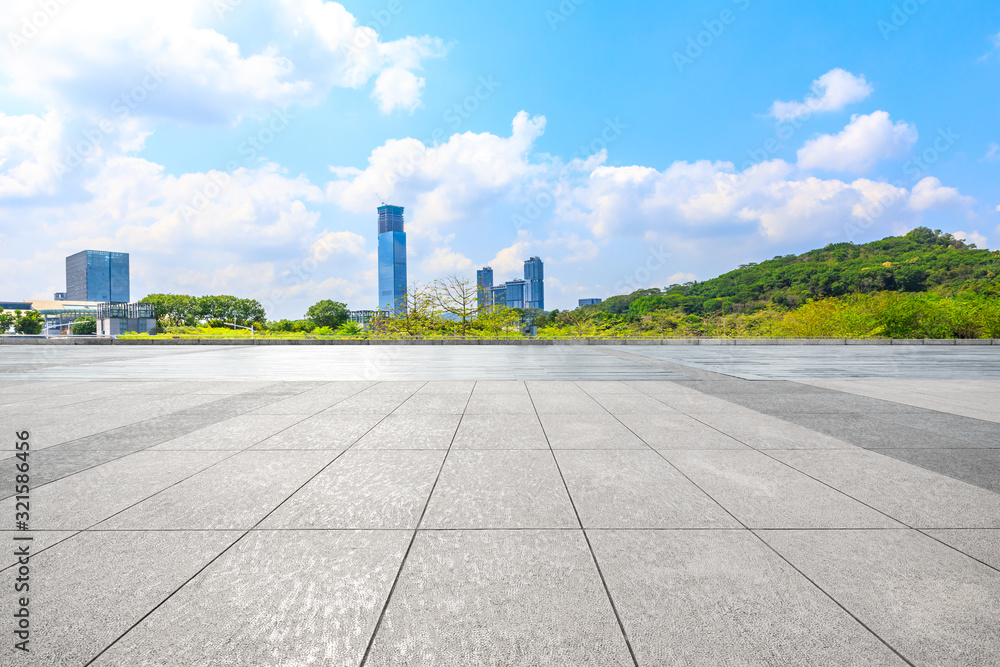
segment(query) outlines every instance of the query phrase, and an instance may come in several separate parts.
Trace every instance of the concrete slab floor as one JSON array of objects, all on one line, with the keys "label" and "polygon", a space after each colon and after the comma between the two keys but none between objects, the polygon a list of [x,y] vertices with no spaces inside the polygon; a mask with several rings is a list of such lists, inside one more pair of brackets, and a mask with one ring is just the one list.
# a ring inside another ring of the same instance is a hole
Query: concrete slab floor
[{"label": "concrete slab floor", "polygon": [[[705,348],[494,348],[0,348],[0,472],[0,545],[9,555],[0,564],[0,667],[418,666],[801,665],[824,667],[868,665],[992,667],[1000,663],[1000,426],[988,416],[1000,413],[1000,349],[936,348],[879,359],[857,347]],[[15,432],[30,432],[28,530],[16,530],[18,463]],[[17,578],[30,579],[30,653],[14,649]],[[25,542],[31,547],[26,571],[13,554]]]}]

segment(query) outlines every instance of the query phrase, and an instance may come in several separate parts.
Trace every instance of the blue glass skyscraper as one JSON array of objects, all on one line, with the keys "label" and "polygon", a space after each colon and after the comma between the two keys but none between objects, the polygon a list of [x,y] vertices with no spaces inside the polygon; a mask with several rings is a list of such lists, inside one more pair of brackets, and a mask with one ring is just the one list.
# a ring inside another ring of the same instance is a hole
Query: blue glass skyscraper
[{"label": "blue glass skyscraper", "polygon": [[493,271],[491,267],[487,266],[477,271],[477,287],[478,307],[482,310],[492,307]]},{"label": "blue glass skyscraper", "polygon": [[66,258],[66,299],[72,301],[111,302],[126,303],[130,301],[130,274],[128,253],[86,250]]},{"label": "blue glass skyscraper", "polygon": [[407,273],[406,266],[406,235],[404,229],[404,207],[384,205],[378,208],[379,217],[378,224],[378,267],[379,295],[378,308],[383,311],[402,312],[406,306]]},{"label": "blue glass skyscraper", "polygon": [[536,308],[544,310],[544,279],[543,262],[539,257],[535,256],[524,262],[524,279],[526,283],[524,298],[525,306],[529,308]]}]

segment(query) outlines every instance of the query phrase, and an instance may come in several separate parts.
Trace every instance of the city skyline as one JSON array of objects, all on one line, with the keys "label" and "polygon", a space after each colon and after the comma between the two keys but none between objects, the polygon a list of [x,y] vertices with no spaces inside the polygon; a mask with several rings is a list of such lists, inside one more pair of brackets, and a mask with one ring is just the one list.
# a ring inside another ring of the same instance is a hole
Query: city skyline
[{"label": "city skyline", "polygon": [[[370,228],[375,192],[407,204],[407,279],[421,283],[488,264],[502,276],[517,275],[524,257],[539,256],[549,267],[546,308],[573,308],[579,300],[710,278],[739,265],[844,241],[865,242],[924,225],[994,249],[1000,239],[996,178],[1000,175],[999,92],[994,85],[1000,63],[1000,6],[982,1],[955,7],[852,0],[834,7],[723,1],[716,8],[692,3],[509,3],[455,10],[366,1],[338,3],[315,0],[232,2],[63,3],[37,27],[35,0],[10,0],[0,19],[0,239],[9,270],[1,280],[4,298],[49,298],[62,287],[63,259],[81,248],[121,248],[133,255],[132,297],[153,293],[235,294],[260,300],[275,317],[298,317],[311,304],[329,297],[364,309],[378,306],[378,242]],[[502,36],[523,35],[515,50]]]}]

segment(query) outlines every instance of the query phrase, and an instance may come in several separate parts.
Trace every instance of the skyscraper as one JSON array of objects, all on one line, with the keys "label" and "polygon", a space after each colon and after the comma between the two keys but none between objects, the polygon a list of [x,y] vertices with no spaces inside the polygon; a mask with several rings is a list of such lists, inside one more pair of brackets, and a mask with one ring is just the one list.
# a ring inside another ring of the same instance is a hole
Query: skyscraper
[{"label": "skyscraper", "polygon": [[491,267],[487,266],[482,269],[477,271],[477,294],[478,306],[480,310],[492,307],[493,271]]},{"label": "skyscraper", "polygon": [[66,257],[66,300],[75,301],[108,302],[126,303],[130,301],[130,274],[128,253],[88,250]]},{"label": "skyscraper", "polygon": [[378,308],[383,311],[400,312],[406,308],[407,270],[406,263],[406,235],[404,229],[404,208],[399,206],[383,205],[378,208],[378,267],[379,295]]},{"label": "skyscraper", "polygon": [[524,279],[527,283],[525,287],[524,302],[525,307],[532,308],[536,308],[544,310],[544,279],[543,262],[539,257],[535,256],[524,262]]}]

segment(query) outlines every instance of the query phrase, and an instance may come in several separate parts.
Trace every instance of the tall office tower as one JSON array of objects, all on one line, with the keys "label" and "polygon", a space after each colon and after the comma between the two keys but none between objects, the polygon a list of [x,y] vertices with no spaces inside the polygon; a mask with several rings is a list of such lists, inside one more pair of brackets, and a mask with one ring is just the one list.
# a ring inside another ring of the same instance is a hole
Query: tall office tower
[{"label": "tall office tower", "polygon": [[89,250],[85,250],[66,258],[66,300],[75,301],[108,302],[126,303],[130,301],[130,283],[129,254],[125,253]]},{"label": "tall office tower", "polygon": [[477,297],[479,309],[483,310],[492,306],[493,275],[493,271],[491,267],[487,266],[482,269],[477,271]]},{"label": "tall office tower", "polygon": [[383,311],[402,312],[406,307],[407,272],[406,261],[406,235],[404,229],[404,207],[388,205],[378,207],[378,267],[379,295],[378,308]]},{"label": "tall office tower", "polygon": [[524,262],[524,279],[527,283],[524,297],[525,307],[536,308],[544,310],[544,281],[543,262],[539,257],[535,256]]},{"label": "tall office tower", "polygon": [[506,298],[507,292],[507,284],[503,284],[492,287],[490,291],[491,295],[489,297],[489,305],[497,307],[503,307],[507,306]]},{"label": "tall office tower", "polygon": [[529,285],[526,281],[516,279],[505,282],[505,305],[509,308],[523,308],[527,305],[525,298]]}]

